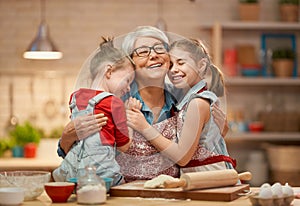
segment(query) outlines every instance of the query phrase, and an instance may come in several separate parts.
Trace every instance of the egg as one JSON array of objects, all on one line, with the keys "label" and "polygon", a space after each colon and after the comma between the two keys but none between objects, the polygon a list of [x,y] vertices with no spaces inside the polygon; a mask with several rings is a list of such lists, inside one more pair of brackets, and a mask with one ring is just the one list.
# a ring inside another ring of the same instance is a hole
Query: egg
[{"label": "egg", "polygon": [[282,187],[283,195],[286,196],[293,196],[294,194],[294,192],[291,186],[287,185],[289,184],[287,183],[283,186]]},{"label": "egg", "polygon": [[258,197],[264,199],[271,199],[273,197],[273,193],[272,192],[271,187],[263,187],[262,189],[261,187]]},{"label": "egg", "polygon": [[265,188],[270,188],[272,186],[268,183],[265,183],[261,185],[260,189]]},{"label": "egg", "polygon": [[283,193],[282,186],[281,184],[277,182],[278,183],[274,183],[271,187],[272,193],[273,193],[273,197],[275,197],[279,198],[283,197]]}]

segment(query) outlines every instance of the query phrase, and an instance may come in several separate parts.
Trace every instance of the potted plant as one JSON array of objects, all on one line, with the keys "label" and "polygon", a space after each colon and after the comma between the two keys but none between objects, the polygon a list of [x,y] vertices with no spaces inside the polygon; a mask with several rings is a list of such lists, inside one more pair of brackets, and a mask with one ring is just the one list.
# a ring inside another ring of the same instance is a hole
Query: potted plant
[{"label": "potted plant", "polygon": [[275,76],[280,77],[288,77],[292,76],[293,72],[294,65],[294,61],[296,57],[295,51],[289,48],[278,48],[274,50],[272,54],[272,66]]},{"label": "potted plant", "polygon": [[279,6],[281,21],[290,22],[296,22],[298,21],[299,7],[299,0],[279,0]]},{"label": "potted plant", "polygon": [[12,143],[11,139],[7,138],[0,138],[0,157],[5,156],[11,156],[11,154],[6,155],[6,152],[10,151],[12,148]]},{"label": "potted plant", "polygon": [[32,126],[30,122],[27,121],[23,124],[18,124],[11,132],[10,130],[10,135],[14,144],[13,151],[13,156],[16,157],[23,157],[21,156],[28,157],[35,157],[38,144],[39,144],[41,137],[41,135],[40,130]]},{"label": "potted plant", "polygon": [[240,0],[239,7],[239,12],[240,20],[245,21],[258,21],[260,17],[260,5],[258,0]]}]

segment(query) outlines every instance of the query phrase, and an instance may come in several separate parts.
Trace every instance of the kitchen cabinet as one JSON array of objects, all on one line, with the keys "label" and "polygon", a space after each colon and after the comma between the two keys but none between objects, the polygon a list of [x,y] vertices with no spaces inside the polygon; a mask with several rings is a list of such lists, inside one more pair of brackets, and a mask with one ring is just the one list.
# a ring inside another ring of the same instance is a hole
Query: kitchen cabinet
[{"label": "kitchen cabinet", "polygon": [[297,34],[298,40],[299,42],[300,28],[300,23],[290,23],[282,22],[284,23],[276,22],[246,22],[234,21],[232,22],[220,22],[204,24],[199,25],[202,31],[211,31],[211,46],[212,44],[211,52],[213,55],[213,61],[218,67],[222,68],[222,57],[224,48],[229,47],[227,46],[231,44],[245,43],[249,43],[252,38],[252,43],[260,46],[260,38],[261,34],[266,33],[280,33],[284,34],[288,33]]},{"label": "kitchen cabinet", "polygon": [[[233,113],[238,114],[239,118],[243,120],[243,123],[260,120],[259,115],[271,110],[290,117],[291,119],[285,118],[288,123],[284,123],[282,116],[278,115],[272,118],[278,120],[279,125],[272,124],[275,128],[260,132],[249,132],[243,129],[236,128],[228,133],[226,137],[227,144],[230,154],[236,158],[238,162],[238,170],[245,170],[246,164],[249,159],[249,155],[255,150],[263,151],[266,156],[266,144],[293,145],[300,145],[300,106],[300,89],[299,66],[300,46],[299,48],[300,30],[300,23],[260,22],[243,22],[236,21],[232,22],[220,22],[204,24],[200,25],[201,32],[209,32],[212,58],[214,63],[220,68],[223,69],[223,54],[226,49],[235,47],[240,44],[252,44],[260,53],[261,45],[261,36],[266,33],[271,34],[291,34],[296,36],[296,45],[298,64],[297,62],[298,75],[290,78],[281,78],[268,76],[248,77],[244,77],[238,74],[233,76],[225,77],[227,91],[226,104],[228,118],[230,119]],[[258,61],[262,61],[259,57]],[[289,127],[293,124],[293,128]]]}]

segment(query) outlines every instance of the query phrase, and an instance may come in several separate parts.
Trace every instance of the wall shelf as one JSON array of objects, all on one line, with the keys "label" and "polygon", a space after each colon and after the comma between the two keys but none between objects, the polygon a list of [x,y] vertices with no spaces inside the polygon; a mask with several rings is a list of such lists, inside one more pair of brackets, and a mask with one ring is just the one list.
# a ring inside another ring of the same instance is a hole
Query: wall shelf
[{"label": "wall shelf", "polygon": [[274,22],[249,22],[235,21],[230,22],[219,22],[203,24],[200,25],[200,29],[205,30],[210,30],[212,34],[211,35],[211,40],[213,60],[214,63],[217,67],[222,68],[223,60],[222,61],[223,45],[223,32],[228,31],[251,31],[260,33],[264,31],[280,33],[280,32],[284,32],[299,33],[300,31],[300,23]]},{"label": "wall shelf", "polygon": [[286,31],[293,31],[300,30],[300,24],[298,23],[291,23],[283,22],[285,23],[279,22],[248,22],[234,21],[232,22],[218,22],[214,23],[202,24],[200,26],[201,29],[213,29],[216,24],[219,24],[222,29],[229,30],[266,30],[264,31],[270,30],[274,30],[279,31],[277,30]]},{"label": "wall shelf", "polygon": [[243,141],[247,140],[254,141],[299,141],[300,139],[300,133],[298,132],[260,132],[254,133],[249,132],[239,133],[235,133],[229,132],[231,133],[228,133],[225,139],[225,140],[229,142],[234,141]]},{"label": "wall shelf", "polygon": [[[296,109],[300,90],[300,78],[298,77],[283,78],[271,77],[244,77],[240,76],[232,77],[225,77],[226,85],[230,91],[228,100],[233,110],[241,108],[251,101],[256,98],[259,106],[253,104],[252,111],[246,112],[255,114],[263,108],[265,94],[271,92],[274,96],[279,97],[280,92],[285,91],[284,95],[280,97],[287,99],[287,101],[292,99],[294,105],[288,105]],[[252,22],[230,21],[228,22],[217,22],[200,24],[200,29],[211,32],[211,40],[213,60],[214,64],[219,68],[223,68],[223,51],[226,40],[230,40],[230,43],[233,44],[237,41],[234,37],[244,36],[244,40],[249,37],[256,41],[264,32],[278,34],[295,34],[299,39],[300,31],[300,25],[298,22],[294,23],[282,22]],[[251,141],[260,144],[266,142],[284,142],[294,144],[295,142],[300,143],[300,132],[269,132],[264,132],[257,133],[247,132],[229,132],[226,137],[226,141],[231,142]]]},{"label": "wall shelf", "polygon": [[253,86],[251,85],[260,86],[300,86],[300,78],[285,78],[259,77],[230,77],[225,79],[226,83],[226,85],[231,86]]}]

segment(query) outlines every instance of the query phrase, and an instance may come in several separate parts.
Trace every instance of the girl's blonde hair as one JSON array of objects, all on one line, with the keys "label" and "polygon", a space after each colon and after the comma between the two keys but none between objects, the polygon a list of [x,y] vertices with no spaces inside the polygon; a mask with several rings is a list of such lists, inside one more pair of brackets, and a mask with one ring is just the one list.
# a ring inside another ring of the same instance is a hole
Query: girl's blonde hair
[{"label": "girl's blonde hair", "polygon": [[208,89],[213,92],[218,96],[220,97],[224,95],[225,91],[225,87],[223,74],[220,69],[215,66],[211,61],[211,59],[208,53],[206,48],[203,44],[203,43],[198,40],[194,39],[182,39],[172,43],[170,47],[170,50],[174,48],[178,48],[184,51],[189,52],[192,59],[196,62],[198,62],[204,58],[208,61],[207,62],[206,67],[203,73],[203,77],[207,71],[208,67],[211,71],[211,81]]},{"label": "girl's blonde hair", "polygon": [[106,62],[110,62],[114,65],[114,69],[116,70],[124,67],[123,66],[123,65],[128,58],[121,50],[114,47],[113,42],[113,38],[109,38],[102,37],[102,41],[99,46],[99,50],[91,60],[90,65],[90,69],[91,79],[94,80],[99,73],[100,72],[104,74],[106,72],[102,69],[101,65]]}]

